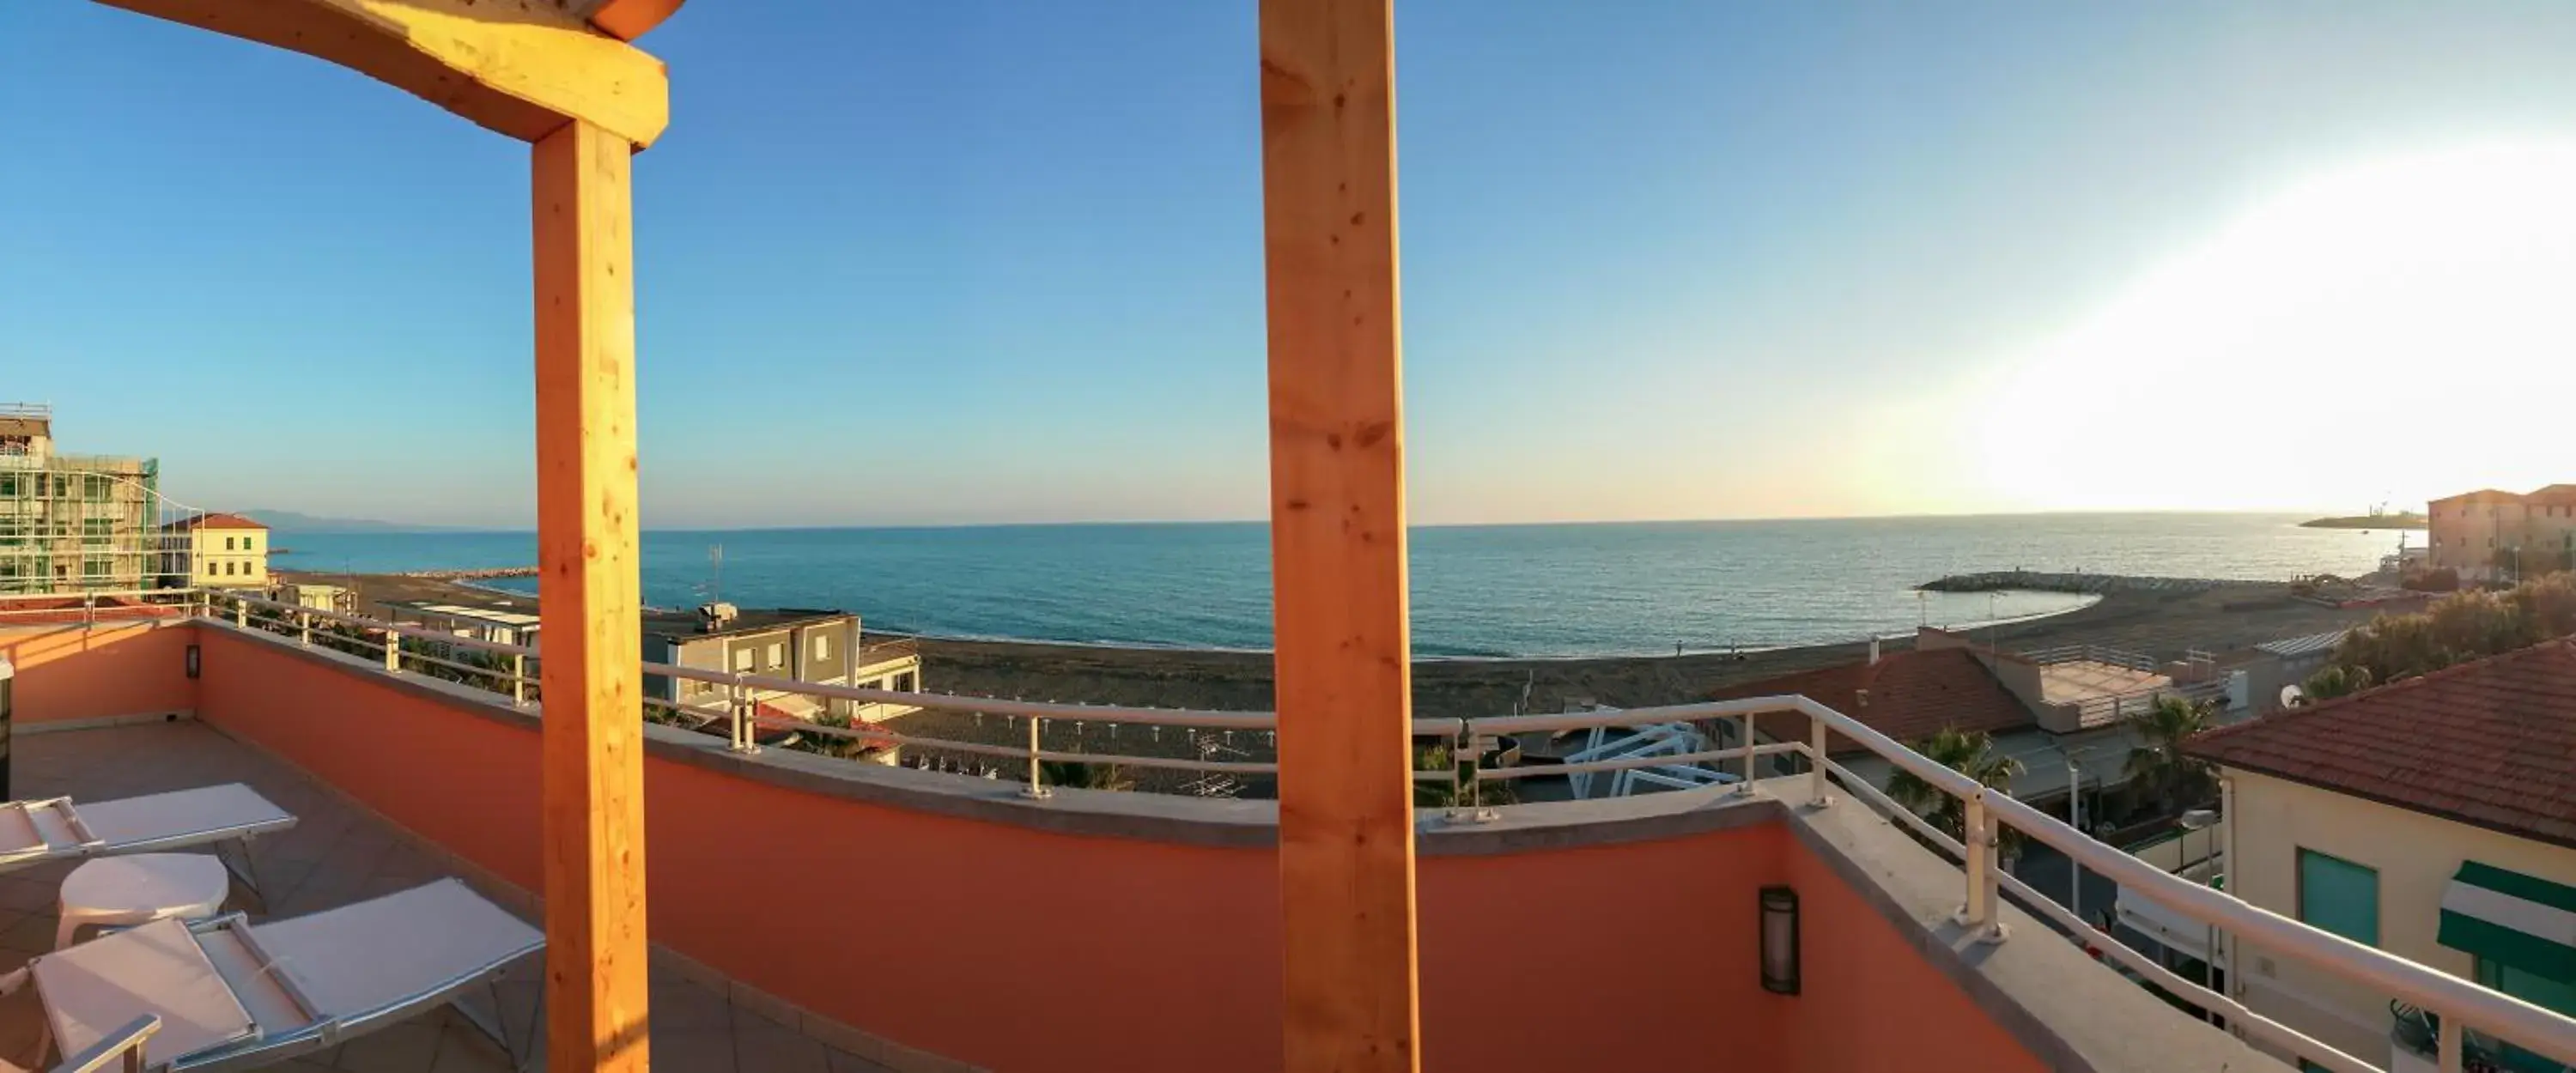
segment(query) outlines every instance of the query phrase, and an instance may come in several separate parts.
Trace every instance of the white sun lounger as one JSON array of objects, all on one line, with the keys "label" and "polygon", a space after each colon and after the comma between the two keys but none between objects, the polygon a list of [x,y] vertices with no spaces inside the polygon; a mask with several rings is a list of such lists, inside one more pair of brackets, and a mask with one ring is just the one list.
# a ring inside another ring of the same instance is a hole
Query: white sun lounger
[{"label": "white sun lounger", "polygon": [[6,1073],[104,1073],[112,1068],[120,1073],[142,1073],[146,1068],[143,1055],[146,1042],[161,1027],[158,1017],[146,1015],[107,1035],[86,1051],[66,1058],[58,1064],[41,1071],[33,1071],[1,1059],[0,1070]]},{"label": "white sun lounger", "polygon": [[[490,990],[499,1017],[497,977],[508,965],[543,948],[543,935],[453,878],[378,898],[292,919],[252,925],[239,913],[204,922],[158,921],[32,959],[27,970],[39,990],[54,1045],[67,1053],[94,1046],[112,1028],[144,1015],[160,1018],[160,1033],[146,1045],[146,1068],[191,1073],[256,1068],[329,1047],[438,1008],[479,987]],[[523,1068],[527,1059],[497,1022],[459,1003],[458,1011],[489,1035]]]},{"label": "white sun lounger", "polygon": [[244,784],[236,783],[77,805],[69,797],[0,803],[0,874],[49,861],[172,850],[214,844],[220,859],[224,843],[238,843],[238,864],[227,858],[226,867],[256,894],[260,892],[248,849],[250,839],[294,826],[297,819]]}]

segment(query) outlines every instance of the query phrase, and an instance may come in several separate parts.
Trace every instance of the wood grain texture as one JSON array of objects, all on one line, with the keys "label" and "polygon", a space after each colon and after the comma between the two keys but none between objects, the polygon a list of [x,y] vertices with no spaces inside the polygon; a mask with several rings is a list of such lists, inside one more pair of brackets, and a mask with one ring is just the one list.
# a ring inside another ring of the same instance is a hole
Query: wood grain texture
[{"label": "wood grain texture", "polygon": [[1419,1068],[1410,738],[1410,667],[1400,384],[1400,343],[1390,0],[1263,0],[1260,11],[1278,733],[1285,986],[1285,1068],[1290,1071],[1411,1071]]},{"label": "wood grain texture", "polygon": [[578,119],[615,133],[640,149],[656,140],[668,123],[668,79],[662,61],[597,28],[549,0],[98,0],[105,4],[324,59],[399,88],[485,127],[531,143]]},{"label": "wood grain texture", "polygon": [[537,459],[540,581],[544,878],[549,1069],[558,1070],[648,1070],[645,851],[642,781],[642,698],[635,415],[630,146],[621,136],[577,122],[538,142],[533,149]]}]

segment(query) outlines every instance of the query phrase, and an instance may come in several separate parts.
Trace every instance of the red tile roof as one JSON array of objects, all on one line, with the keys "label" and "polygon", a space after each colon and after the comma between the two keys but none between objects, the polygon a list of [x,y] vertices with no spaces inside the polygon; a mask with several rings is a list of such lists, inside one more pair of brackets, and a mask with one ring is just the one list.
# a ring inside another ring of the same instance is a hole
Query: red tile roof
[{"label": "red tile roof", "polygon": [[2481,503],[2517,503],[2522,501],[2523,497],[2516,493],[2495,489],[2482,489],[2474,491],[2431,500],[2432,504],[2458,502]]},{"label": "red tile roof", "polygon": [[[1967,648],[1889,653],[1874,664],[1859,661],[1725,687],[1712,695],[1718,700],[1799,693],[1846,714],[1907,745],[1929,738],[1943,728],[1989,732],[2035,724],[2034,715]],[[1772,718],[1763,719],[1760,730],[1776,739],[1804,739],[1806,719],[1784,712],[1775,728]],[[1849,752],[1859,747],[1837,736],[1829,745],[1829,753]]]},{"label": "red tile roof", "polygon": [[250,518],[230,513],[205,513],[164,525],[165,529],[183,530],[188,529],[269,529],[266,525]]},{"label": "red tile roof", "polygon": [[2222,764],[2523,837],[2576,847],[2576,638],[2561,639],[2208,733],[2187,743],[2185,752]]}]

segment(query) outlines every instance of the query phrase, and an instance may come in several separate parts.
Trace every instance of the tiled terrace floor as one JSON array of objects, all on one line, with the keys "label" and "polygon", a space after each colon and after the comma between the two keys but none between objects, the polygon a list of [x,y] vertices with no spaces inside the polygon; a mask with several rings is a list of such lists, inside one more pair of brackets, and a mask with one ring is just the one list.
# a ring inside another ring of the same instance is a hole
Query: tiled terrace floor
[{"label": "tiled terrace floor", "polygon": [[2134,694],[2140,691],[2172,685],[2172,680],[2164,675],[2114,664],[2085,660],[2047,665],[2041,669],[2043,697],[2050,703],[2075,703],[2096,697]]},{"label": "tiled terrace floor", "polygon": [[[14,736],[11,790],[19,798],[62,796],[94,801],[229,782],[245,782],[300,819],[295,829],[254,842],[256,868],[276,916],[299,915],[414,886],[442,876],[436,854],[283,763],[194,722]],[[652,1059],[664,1073],[875,1073],[885,1067],[825,1047],[657,964],[651,974]],[[507,1055],[453,1010],[446,1009],[274,1068],[287,1070],[341,1070],[373,1073],[501,1073],[511,1068]],[[71,867],[67,862],[0,875],[0,972],[14,970],[54,941],[56,887]],[[32,987],[0,999],[0,1057],[31,1065],[41,1036],[41,1011]],[[512,1038],[528,1040],[530,1020],[539,1016],[541,964],[533,958],[511,969],[499,992]],[[262,909],[237,889],[232,908]],[[544,1066],[541,1038],[533,1068]]]}]

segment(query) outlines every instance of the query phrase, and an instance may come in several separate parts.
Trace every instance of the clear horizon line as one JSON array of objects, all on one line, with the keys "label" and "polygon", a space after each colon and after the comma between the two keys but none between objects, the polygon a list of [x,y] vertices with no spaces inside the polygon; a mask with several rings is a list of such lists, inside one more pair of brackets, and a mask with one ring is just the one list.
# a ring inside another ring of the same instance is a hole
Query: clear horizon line
[{"label": "clear horizon line", "polygon": [[[2313,508],[2130,508],[2122,509],[2077,509],[1739,517],[1685,517],[1409,523],[1408,530],[1606,525],[1664,525],[1718,523],[1752,523],[2141,515],[2296,515],[2312,513]],[[1213,519],[1131,519],[809,524],[765,525],[654,525],[641,527],[641,532],[685,533],[827,531],[838,530],[911,530],[1141,526],[1211,526],[1267,524],[1267,517]],[[377,532],[536,533],[533,525],[483,525],[308,516],[328,523],[365,525]]]}]

